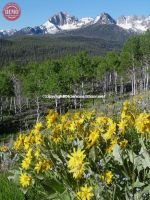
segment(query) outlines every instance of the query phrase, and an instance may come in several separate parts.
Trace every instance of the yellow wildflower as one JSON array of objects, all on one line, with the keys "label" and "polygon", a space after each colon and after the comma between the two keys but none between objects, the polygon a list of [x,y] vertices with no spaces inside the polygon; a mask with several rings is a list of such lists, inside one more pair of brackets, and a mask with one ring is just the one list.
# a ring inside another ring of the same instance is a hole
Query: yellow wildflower
[{"label": "yellow wildflower", "polygon": [[85,164],[84,160],[86,156],[84,153],[84,151],[83,151],[80,149],[79,148],[76,152],[74,148],[73,153],[70,154],[72,155],[67,156],[70,158],[67,164],[69,169],[70,169],[70,173],[73,173],[73,177],[76,179],[80,178],[82,177],[85,170],[85,166],[86,162]]},{"label": "yellow wildflower", "polygon": [[114,138],[112,138],[112,139],[109,146],[106,148],[106,152],[109,153],[111,153],[112,152],[114,147],[118,142],[118,138],[116,137]]},{"label": "yellow wildflower", "polygon": [[52,168],[52,162],[49,160],[39,160],[38,163],[37,162],[34,169],[38,174],[40,171],[43,172],[47,171]]},{"label": "yellow wildflower", "polygon": [[120,132],[124,134],[126,130],[127,126],[128,128],[128,124],[127,120],[123,119],[125,120],[122,119],[119,123],[118,125],[119,129]]},{"label": "yellow wildflower", "polygon": [[42,169],[42,161],[41,160],[37,163],[36,164],[34,169],[38,174]]},{"label": "yellow wildflower", "polygon": [[111,184],[112,182],[113,177],[113,173],[110,171],[106,171],[101,177],[101,179],[107,183],[107,184]]},{"label": "yellow wildflower", "polygon": [[14,144],[14,149],[17,151],[23,148],[24,147],[24,143],[25,135],[21,134],[20,134]]},{"label": "yellow wildflower", "polygon": [[150,114],[148,113],[142,113],[136,118],[135,122],[135,126],[136,130],[140,133],[150,133]]},{"label": "yellow wildflower", "polygon": [[27,169],[25,170],[29,169],[29,167],[31,163],[31,158],[27,157],[22,161],[22,165],[21,163],[23,169]]},{"label": "yellow wildflower", "polygon": [[77,193],[77,198],[80,200],[91,200],[93,197],[94,196],[93,189],[91,186],[89,188],[86,184],[84,187],[83,185]]},{"label": "yellow wildflower", "polygon": [[41,153],[40,149],[36,149],[34,155],[37,160],[40,156],[40,152]]},{"label": "yellow wildflower", "polygon": [[34,127],[34,129],[38,130],[42,130],[41,129],[43,126],[42,122],[37,122]]},{"label": "yellow wildflower", "polygon": [[124,139],[123,141],[119,142],[119,143],[122,148],[125,148],[127,146],[128,142],[128,140]]},{"label": "yellow wildflower", "polygon": [[35,135],[35,144],[37,145],[42,144],[43,140],[42,135],[40,132],[39,134]]},{"label": "yellow wildflower", "polygon": [[88,146],[87,147],[89,148],[95,144],[99,138],[100,136],[99,130],[95,130],[91,132],[88,138]]},{"label": "yellow wildflower", "polygon": [[29,149],[28,150],[26,154],[26,158],[27,157],[32,159],[32,149],[31,148]]},{"label": "yellow wildflower", "polygon": [[114,120],[108,119],[108,129],[104,135],[103,133],[103,136],[104,140],[108,140],[112,138],[112,137],[116,132],[116,123],[114,122],[112,121]]},{"label": "yellow wildflower", "polygon": [[56,120],[58,116],[58,113],[52,110],[51,109],[46,117],[47,123],[47,128],[50,128]]},{"label": "yellow wildflower", "polygon": [[21,183],[22,187],[26,187],[30,185],[31,184],[31,180],[32,180],[31,176],[26,173],[22,173],[20,177],[20,185]]}]

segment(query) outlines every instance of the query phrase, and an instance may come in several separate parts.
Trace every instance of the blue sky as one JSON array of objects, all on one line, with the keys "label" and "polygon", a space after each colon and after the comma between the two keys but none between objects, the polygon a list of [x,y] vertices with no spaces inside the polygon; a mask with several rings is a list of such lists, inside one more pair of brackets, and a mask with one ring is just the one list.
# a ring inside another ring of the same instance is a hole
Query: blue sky
[{"label": "blue sky", "polygon": [[39,25],[45,22],[48,18],[54,14],[59,12],[60,11],[67,11],[67,12],[80,18],[80,17],[89,16],[93,17],[96,16],[102,12],[108,12],[112,17],[116,18],[121,15],[150,15],[150,0],[12,0],[14,2],[18,3],[20,6],[22,10],[22,14],[20,18],[16,21],[12,22],[8,21],[4,18],[2,14],[2,10],[6,3],[11,2],[11,0],[4,0],[0,0],[0,29],[10,29],[14,28],[18,29],[27,26],[34,26]]}]

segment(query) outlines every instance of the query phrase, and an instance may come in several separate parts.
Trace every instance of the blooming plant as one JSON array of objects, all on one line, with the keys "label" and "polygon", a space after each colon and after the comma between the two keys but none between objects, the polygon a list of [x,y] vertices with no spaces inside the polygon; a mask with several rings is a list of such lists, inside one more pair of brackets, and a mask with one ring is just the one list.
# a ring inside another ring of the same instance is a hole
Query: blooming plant
[{"label": "blooming plant", "polygon": [[38,188],[38,191],[43,193],[45,199],[62,199],[69,200],[73,199],[86,200],[107,200],[114,199],[114,200],[127,199],[147,200],[150,196],[150,156],[149,152],[150,144],[150,113],[139,113],[134,103],[126,101],[123,106],[121,116],[114,120],[108,116],[100,115],[94,111],[92,112],[87,111],[69,112],[61,116],[56,112],[51,110],[46,118],[46,122],[37,122],[31,131],[25,134],[20,134],[14,144],[13,150],[17,153],[16,169],[14,175],[15,179],[19,182],[24,191],[27,192],[28,188]]}]

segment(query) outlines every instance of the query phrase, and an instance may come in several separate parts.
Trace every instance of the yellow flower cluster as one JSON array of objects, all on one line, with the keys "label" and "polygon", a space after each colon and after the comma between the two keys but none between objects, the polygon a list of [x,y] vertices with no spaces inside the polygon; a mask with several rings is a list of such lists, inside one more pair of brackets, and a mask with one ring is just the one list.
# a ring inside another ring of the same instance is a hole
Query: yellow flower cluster
[{"label": "yellow flower cluster", "polygon": [[31,173],[29,176],[26,171],[30,171],[30,169],[34,168],[34,170],[37,174],[45,172],[51,169],[52,169],[52,161],[46,158],[46,155],[41,152],[43,151],[41,151],[44,139],[42,134],[41,131],[42,127],[43,129],[43,125],[41,122],[37,122],[34,127],[29,133],[25,134],[20,134],[14,144],[14,150],[23,152],[22,153],[23,157],[21,164],[22,169],[23,173],[20,176],[20,185],[21,183],[22,187],[26,187],[30,185],[31,183],[31,178],[32,180]]},{"label": "yellow flower cluster", "polygon": [[14,144],[14,149],[17,151],[24,149],[27,151],[30,147],[31,146],[35,144],[35,145],[39,145],[42,144],[43,140],[42,134],[39,131],[41,130],[37,129],[33,129],[29,132],[31,133],[26,134],[26,135],[22,133],[22,135],[21,133]]},{"label": "yellow flower cluster", "polygon": [[[115,120],[108,116],[101,115],[92,110],[92,112],[88,111],[68,112],[65,114],[60,116],[57,112],[50,110],[46,118],[46,123],[37,122],[32,130],[28,133],[19,135],[14,145],[14,149],[20,152],[22,160],[21,161],[21,167],[20,184],[24,187],[28,187],[34,180],[34,176],[39,176],[38,174],[42,175],[55,172],[63,173],[63,169],[65,173],[70,176],[70,173],[73,177],[73,181],[80,183],[77,188],[75,188],[77,199],[86,200],[91,200],[94,196],[93,190],[92,186],[87,186],[86,175],[92,170],[91,163],[96,162],[102,158],[98,157],[102,154],[111,157],[116,144],[120,146],[123,152],[130,145],[132,141],[129,134],[135,133],[138,137],[140,132],[144,136],[150,133],[150,113],[138,113],[135,103],[126,101],[123,105],[121,116]],[[111,185],[115,177],[109,167],[104,169],[100,176],[101,180],[108,185]],[[93,155],[92,162],[90,160]],[[98,171],[97,174],[101,174]]]}]

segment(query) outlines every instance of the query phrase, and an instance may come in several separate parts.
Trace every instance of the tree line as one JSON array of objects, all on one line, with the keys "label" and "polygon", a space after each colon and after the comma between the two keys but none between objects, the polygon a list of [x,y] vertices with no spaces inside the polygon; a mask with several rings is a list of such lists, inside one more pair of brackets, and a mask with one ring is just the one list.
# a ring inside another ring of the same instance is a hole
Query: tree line
[{"label": "tree line", "polygon": [[149,79],[150,71],[150,31],[145,32],[147,33],[129,38],[124,45],[120,52],[114,51],[109,52],[102,56],[93,56],[86,52],[81,52],[75,55],[68,55],[58,59],[47,59],[43,61],[33,62],[28,62],[27,64],[21,65],[14,62],[1,69],[0,74],[0,95],[3,96],[21,95],[26,96],[39,96],[45,94],[95,94],[111,92],[116,94],[119,93],[131,92],[134,96],[139,91],[148,91],[150,83]]}]

